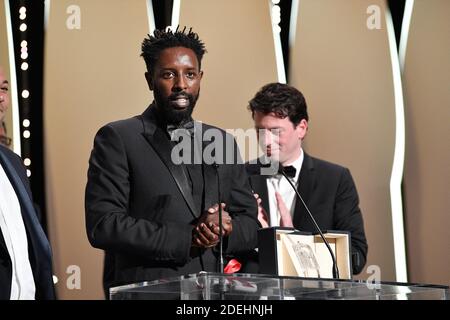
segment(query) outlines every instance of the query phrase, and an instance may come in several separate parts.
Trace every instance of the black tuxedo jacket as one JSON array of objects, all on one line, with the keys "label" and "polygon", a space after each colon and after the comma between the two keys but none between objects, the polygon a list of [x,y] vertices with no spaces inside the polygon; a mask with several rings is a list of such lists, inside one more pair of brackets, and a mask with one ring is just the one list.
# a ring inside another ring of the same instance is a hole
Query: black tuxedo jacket
[{"label": "black tuxedo jacket", "polygon": [[[85,201],[87,236],[92,246],[106,250],[104,276],[104,284],[105,290],[113,286],[147,280],[153,280],[203,271],[217,271],[218,254],[215,249],[197,250],[194,254],[190,253],[193,227],[201,213],[194,203],[192,194],[187,186],[187,179],[182,166],[174,164],[171,159],[171,146],[168,136],[157,124],[155,113],[152,104],[142,115],[108,124],[100,129],[96,135],[89,163],[88,178]],[[218,173],[222,201],[227,205],[226,209],[233,218],[233,232],[225,239],[224,254],[231,255],[246,252],[256,247],[258,226],[256,205],[250,189],[244,163],[231,165],[219,164],[217,168],[211,165],[204,165],[205,209],[218,202]],[[213,127],[196,122],[196,126],[204,132]],[[227,135],[224,131],[216,128],[223,139]],[[238,152],[233,138],[236,156]],[[211,146],[204,142],[203,147]]]},{"label": "black tuxedo jacket", "polygon": [[[47,239],[38,219],[36,212],[33,206],[32,198],[26,173],[21,160],[17,155],[8,149],[0,145],[0,163],[7,175],[15,191],[21,207],[22,218],[24,223],[27,235],[29,258],[34,278],[36,289],[35,299],[55,299],[53,283],[52,272],[51,250]],[[0,231],[0,299],[9,299],[11,288],[12,266],[8,250],[2,233]]]},{"label": "black tuxedo jacket", "polygon": [[[338,230],[351,232],[352,256],[353,274],[359,274],[365,265],[368,247],[365,235],[362,215],[359,206],[359,200],[355,184],[348,169],[335,164],[312,157],[305,153],[299,179],[298,190],[314,217],[321,230]],[[267,180],[270,176],[260,174],[261,164],[246,164],[252,190],[259,195],[262,200],[262,205],[266,212],[270,213],[268,198]],[[295,203],[295,209],[293,219],[294,228],[304,231],[317,233],[310,219],[308,213],[298,198]]]}]

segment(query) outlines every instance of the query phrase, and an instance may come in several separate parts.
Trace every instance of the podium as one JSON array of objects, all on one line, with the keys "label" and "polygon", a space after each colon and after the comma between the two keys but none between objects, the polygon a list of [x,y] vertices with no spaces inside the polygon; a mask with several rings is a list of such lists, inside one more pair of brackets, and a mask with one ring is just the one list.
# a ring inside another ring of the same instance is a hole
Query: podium
[{"label": "podium", "polygon": [[449,286],[388,282],[370,283],[360,280],[342,280],[309,278],[253,274],[225,274],[201,272],[200,273],[148,282],[143,282],[111,288],[110,293],[110,300],[236,300],[366,300],[449,300]]}]

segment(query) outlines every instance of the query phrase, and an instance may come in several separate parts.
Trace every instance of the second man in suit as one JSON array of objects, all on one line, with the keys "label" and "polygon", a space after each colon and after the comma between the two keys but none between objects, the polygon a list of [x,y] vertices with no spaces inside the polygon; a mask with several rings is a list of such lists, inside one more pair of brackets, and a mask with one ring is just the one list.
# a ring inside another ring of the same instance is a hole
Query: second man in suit
[{"label": "second man in suit", "polygon": [[[363,219],[359,206],[357,190],[349,170],[339,165],[315,158],[303,151],[302,144],[308,129],[308,116],[306,102],[301,92],[289,85],[278,83],[271,83],[263,87],[248,104],[254,121],[255,129],[259,131],[259,141],[267,157],[278,162],[283,166],[307,204],[319,226],[323,230],[331,230],[350,231],[351,237],[353,274],[360,273],[365,265],[368,248],[364,230]],[[293,227],[301,231],[316,232],[302,203],[296,200],[295,192],[285,178],[280,175],[261,175],[262,161],[247,165],[247,170],[250,177],[250,182],[259,206],[258,218],[263,227],[276,226]],[[247,272],[256,272],[255,262],[247,264]]]}]

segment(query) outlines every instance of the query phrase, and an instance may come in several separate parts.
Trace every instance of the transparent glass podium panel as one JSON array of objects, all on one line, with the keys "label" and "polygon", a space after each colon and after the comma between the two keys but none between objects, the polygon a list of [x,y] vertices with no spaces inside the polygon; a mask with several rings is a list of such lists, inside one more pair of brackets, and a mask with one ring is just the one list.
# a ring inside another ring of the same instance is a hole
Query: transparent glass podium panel
[{"label": "transparent glass podium panel", "polygon": [[438,285],[381,282],[377,284],[373,284],[362,281],[305,278],[295,277],[281,277],[270,275],[248,274],[225,274],[201,272],[201,273],[147,282],[143,282],[111,288],[110,293],[111,300],[237,300],[370,300],[449,300],[449,287]]}]

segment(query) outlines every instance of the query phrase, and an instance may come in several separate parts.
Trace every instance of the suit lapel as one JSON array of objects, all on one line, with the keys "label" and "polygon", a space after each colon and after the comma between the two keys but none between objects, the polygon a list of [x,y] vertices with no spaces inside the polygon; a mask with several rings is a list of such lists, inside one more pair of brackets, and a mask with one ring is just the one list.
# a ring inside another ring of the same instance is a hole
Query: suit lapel
[{"label": "suit lapel", "polygon": [[153,106],[152,105],[142,114],[142,119],[144,126],[144,131],[143,135],[144,137],[152,147],[169,171],[175,182],[193,216],[197,218],[200,213],[196,207],[194,202],[186,173],[182,165],[177,165],[172,162],[171,157],[171,150],[172,152],[170,141],[161,128],[156,125],[156,121],[152,110]]},{"label": "suit lapel", "polygon": [[[219,203],[219,201],[223,202],[225,199],[218,199],[219,197],[218,190],[219,186],[218,179],[220,179],[219,172],[220,173],[219,160],[216,167],[214,164],[207,164],[202,161],[203,165],[204,186],[205,194],[204,208],[206,210],[215,204]],[[201,131],[196,131],[196,138],[202,141],[197,140],[198,145],[202,146],[201,152],[201,156],[203,156],[203,150],[213,141],[203,140],[203,132],[204,126],[200,122],[196,122],[196,130],[201,127]]]},{"label": "suit lapel", "polygon": [[[211,165],[203,164],[204,183],[205,197],[204,206],[205,210],[206,210],[215,204],[219,202],[218,195],[218,188],[217,177],[219,168],[215,168]],[[219,200],[222,202],[225,200],[221,199]],[[217,173],[216,172],[217,169]]]},{"label": "suit lapel", "polygon": [[267,182],[267,178],[270,177],[266,175],[262,175],[256,174],[258,175],[254,175],[250,176],[250,182],[253,192],[258,194],[262,201],[262,205],[265,211],[269,214],[270,214],[269,200],[268,195]]},{"label": "suit lapel", "polygon": [[[299,178],[298,190],[304,201],[309,207],[309,201],[311,193],[315,187],[315,174],[313,160],[308,154],[304,153],[304,158]],[[294,227],[301,230],[305,228],[303,227],[310,224],[307,212],[303,205],[298,198],[295,203],[295,208],[293,221]]]}]

